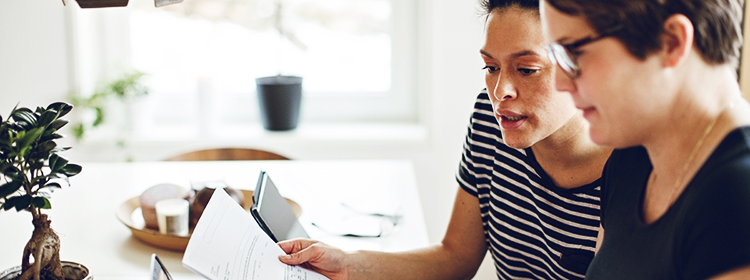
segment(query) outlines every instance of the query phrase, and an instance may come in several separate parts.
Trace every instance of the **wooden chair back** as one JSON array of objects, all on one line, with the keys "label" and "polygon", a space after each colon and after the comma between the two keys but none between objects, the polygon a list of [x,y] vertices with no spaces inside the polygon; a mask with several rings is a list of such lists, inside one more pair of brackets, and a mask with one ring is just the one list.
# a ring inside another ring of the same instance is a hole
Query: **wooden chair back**
[{"label": "wooden chair back", "polygon": [[166,159],[166,161],[207,161],[230,160],[290,160],[286,157],[272,152],[262,150],[247,148],[216,148],[214,149],[207,149],[189,152],[171,157]]}]

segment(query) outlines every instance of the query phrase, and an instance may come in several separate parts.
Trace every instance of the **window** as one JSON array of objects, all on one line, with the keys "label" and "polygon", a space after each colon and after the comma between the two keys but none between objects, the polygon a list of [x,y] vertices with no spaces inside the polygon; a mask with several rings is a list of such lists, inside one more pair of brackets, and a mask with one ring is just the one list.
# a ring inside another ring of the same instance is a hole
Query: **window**
[{"label": "window", "polygon": [[[417,18],[416,0],[186,0],[182,3],[154,9],[152,1],[132,1],[127,9],[77,12],[78,46],[101,45],[101,52],[77,50],[81,76],[96,76],[99,80],[114,65],[120,68],[133,68],[149,74],[147,82],[152,92],[138,105],[133,130],[137,135],[153,135],[161,133],[183,136],[219,131],[260,123],[255,88],[255,78],[280,74],[302,76],[304,93],[300,124],[310,122],[417,122],[416,68]],[[100,32],[85,23],[102,22]],[[88,31],[99,35],[86,35]]]}]

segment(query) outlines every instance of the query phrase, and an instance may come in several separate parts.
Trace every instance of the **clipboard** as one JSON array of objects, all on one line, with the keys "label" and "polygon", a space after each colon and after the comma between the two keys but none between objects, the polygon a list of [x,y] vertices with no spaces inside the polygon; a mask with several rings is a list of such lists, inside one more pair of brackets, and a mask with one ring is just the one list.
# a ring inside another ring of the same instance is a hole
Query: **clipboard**
[{"label": "clipboard", "polygon": [[259,225],[266,233],[275,242],[297,238],[310,238],[297,218],[292,209],[286,201],[281,195],[269,176],[265,171],[261,171],[258,180],[253,196],[253,204],[250,210],[251,214]]}]

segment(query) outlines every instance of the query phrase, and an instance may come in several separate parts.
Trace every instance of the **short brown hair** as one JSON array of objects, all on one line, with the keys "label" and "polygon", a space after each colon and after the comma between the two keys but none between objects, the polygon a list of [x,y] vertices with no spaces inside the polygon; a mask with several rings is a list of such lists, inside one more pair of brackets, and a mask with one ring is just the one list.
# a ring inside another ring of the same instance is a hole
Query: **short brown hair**
[{"label": "short brown hair", "polygon": [[716,65],[728,63],[736,66],[739,60],[742,43],[742,9],[744,0],[581,0],[545,0],[556,9],[565,14],[576,16],[581,16],[599,33],[619,25],[621,29],[612,36],[622,42],[631,54],[642,60],[662,47],[660,37],[663,32],[663,24],[666,19],[675,14],[685,15],[694,25],[694,43],[704,61],[709,64]]}]

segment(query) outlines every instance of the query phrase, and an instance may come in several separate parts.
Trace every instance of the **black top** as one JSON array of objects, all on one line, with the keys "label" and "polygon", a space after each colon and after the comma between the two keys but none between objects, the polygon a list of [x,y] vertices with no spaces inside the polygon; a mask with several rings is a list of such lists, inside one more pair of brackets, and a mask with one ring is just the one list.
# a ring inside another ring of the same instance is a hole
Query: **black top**
[{"label": "black top", "polygon": [[728,134],[682,193],[662,217],[650,224],[644,223],[642,217],[642,203],[647,183],[652,167],[646,151],[642,146],[614,151],[605,168],[602,179],[601,221],[605,231],[603,244],[587,271],[586,279],[705,279],[736,268],[750,264],[750,127],[743,127]]}]

